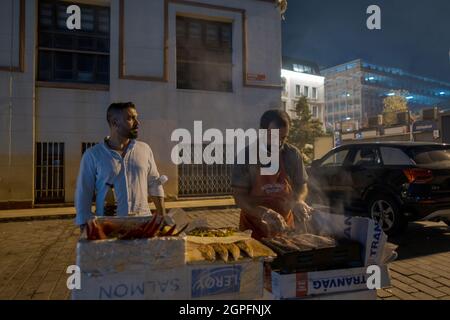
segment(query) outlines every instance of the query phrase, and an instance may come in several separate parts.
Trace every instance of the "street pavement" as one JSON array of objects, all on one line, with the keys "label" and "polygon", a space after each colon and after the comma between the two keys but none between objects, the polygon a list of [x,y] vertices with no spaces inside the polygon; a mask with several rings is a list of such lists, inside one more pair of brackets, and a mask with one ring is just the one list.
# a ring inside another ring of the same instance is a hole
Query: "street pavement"
[{"label": "street pavement", "polygon": [[[0,299],[15,299],[52,300],[69,299],[70,293],[66,286],[67,277],[66,270],[69,265],[75,264],[76,246],[80,231],[75,227],[72,219],[51,219],[47,220],[19,221],[15,222],[0,222]],[[397,260],[389,265],[391,271],[392,287],[378,290],[378,298],[388,300],[419,300],[450,299],[450,230],[444,223],[423,222],[419,223],[411,223],[406,233],[389,241],[398,245],[399,256]],[[210,225],[216,227],[228,226],[237,227],[239,219],[239,211],[235,209],[196,210],[188,212],[188,218],[205,217]]]}]

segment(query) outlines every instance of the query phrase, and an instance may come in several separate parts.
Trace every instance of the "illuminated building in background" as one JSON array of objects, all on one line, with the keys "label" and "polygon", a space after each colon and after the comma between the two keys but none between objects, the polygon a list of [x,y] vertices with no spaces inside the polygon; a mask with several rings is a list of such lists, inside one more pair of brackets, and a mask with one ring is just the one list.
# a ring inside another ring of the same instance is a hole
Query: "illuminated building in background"
[{"label": "illuminated building in background", "polygon": [[450,107],[450,83],[445,82],[411,74],[397,68],[385,67],[368,63],[360,59],[322,70],[321,74],[325,77],[325,121],[327,128],[335,128],[335,123],[352,120],[357,126],[366,126],[368,119],[383,112],[383,98],[397,94],[395,92],[402,91],[411,112],[415,114],[420,114],[421,110],[433,107],[445,109]]},{"label": "illuminated building in background", "polygon": [[281,72],[283,89],[282,94],[282,106],[284,110],[288,112],[291,117],[295,117],[295,113],[293,111],[299,98],[303,96],[307,98],[309,107],[312,117],[319,120],[324,124],[324,108],[325,104],[324,93],[324,77],[320,75],[319,67],[316,63],[304,60],[296,59],[287,57],[283,57],[282,69]]}]

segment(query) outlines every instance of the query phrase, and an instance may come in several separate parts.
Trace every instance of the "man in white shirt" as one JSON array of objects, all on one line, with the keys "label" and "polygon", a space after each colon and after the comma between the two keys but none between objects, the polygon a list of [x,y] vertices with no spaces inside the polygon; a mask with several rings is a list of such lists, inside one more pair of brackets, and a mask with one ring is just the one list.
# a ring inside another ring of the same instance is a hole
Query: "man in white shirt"
[{"label": "man in white shirt", "polygon": [[107,113],[107,120],[110,127],[110,136],[105,138],[104,142],[96,145],[86,150],[81,161],[75,197],[76,217],[76,224],[82,227],[94,216],[91,210],[93,196],[96,195],[96,216],[103,216],[105,212],[105,202],[108,191],[113,188],[117,204],[117,216],[140,215],[149,215],[150,211],[148,203],[148,196],[156,205],[156,214],[165,215],[164,192],[158,171],[156,166],[151,148],[145,143],[137,140],[139,124],[137,110],[132,102],[127,103],[114,103],[109,106]]}]

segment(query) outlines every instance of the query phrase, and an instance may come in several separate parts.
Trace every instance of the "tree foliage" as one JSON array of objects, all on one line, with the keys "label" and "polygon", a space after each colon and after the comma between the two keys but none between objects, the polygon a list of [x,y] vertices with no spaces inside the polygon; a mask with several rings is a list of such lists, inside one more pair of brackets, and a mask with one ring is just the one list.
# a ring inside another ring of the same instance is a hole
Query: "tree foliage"
[{"label": "tree foliage", "polygon": [[385,98],[384,97],[383,104],[384,108],[383,111],[386,112],[403,112],[408,111],[408,107],[406,98],[402,96],[398,95],[393,95],[395,96],[389,96]]},{"label": "tree foliage", "polygon": [[295,109],[291,110],[294,112],[294,116],[291,122],[291,127],[289,135],[289,142],[294,145],[302,151],[306,164],[313,160],[313,151],[314,139],[324,135],[323,126],[320,120],[313,118],[309,108],[307,97],[301,97],[296,104]]},{"label": "tree foliage", "polygon": [[401,91],[395,91],[394,94],[383,99],[383,112],[384,124],[389,126],[395,124],[397,120],[397,113],[402,112],[407,112],[408,110],[407,100],[405,97],[406,93]]}]

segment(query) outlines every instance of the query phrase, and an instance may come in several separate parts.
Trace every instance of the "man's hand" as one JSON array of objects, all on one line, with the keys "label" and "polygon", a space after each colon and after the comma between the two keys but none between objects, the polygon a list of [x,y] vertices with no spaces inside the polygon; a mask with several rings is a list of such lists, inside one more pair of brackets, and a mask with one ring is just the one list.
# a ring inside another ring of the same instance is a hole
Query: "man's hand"
[{"label": "man's hand", "polygon": [[288,226],[285,220],[280,214],[273,210],[269,209],[267,209],[262,216],[261,221],[263,225],[263,228],[266,229],[267,236],[273,236],[284,232],[288,227]]},{"label": "man's hand", "polygon": [[293,213],[296,218],[300,221],[307,221],[311,219],[311,213],[314,209],[307,204],[302,200],[301,200],[297,202],[293,208]]}]

